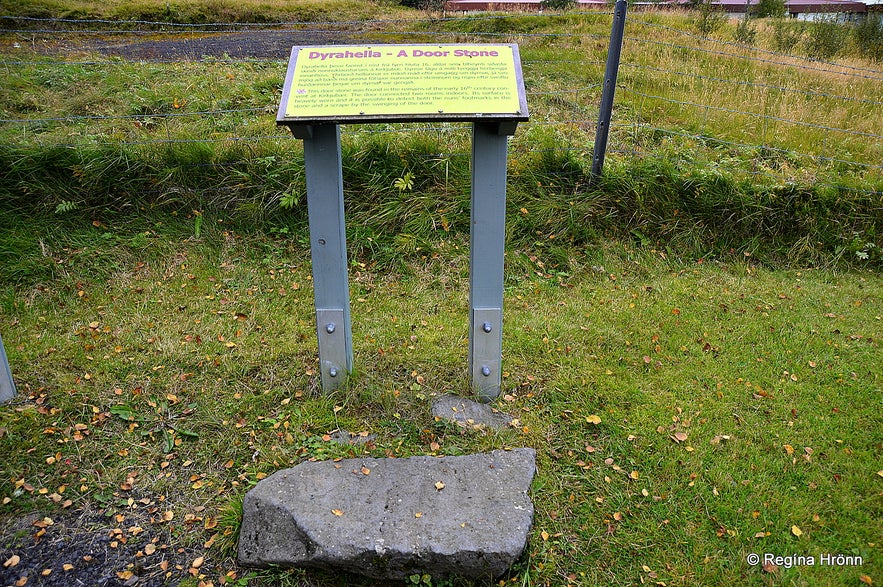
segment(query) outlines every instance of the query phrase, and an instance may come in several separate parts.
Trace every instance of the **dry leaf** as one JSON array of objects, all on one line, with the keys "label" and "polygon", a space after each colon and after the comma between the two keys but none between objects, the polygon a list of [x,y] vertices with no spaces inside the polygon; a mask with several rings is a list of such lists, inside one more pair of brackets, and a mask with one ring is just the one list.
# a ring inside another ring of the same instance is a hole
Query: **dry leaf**
[{"label": "dry leaf", "polygon": [[371,471],[370,469],[364,466],[363,465],[360,469],[360,472],[364,475],[369,475]]},{"label": "dry leaf", "polygon": [[14,567],[18,565],[20,561],[20,557],[17,555],[13,555],[3,563],[3,568],[10,568]]},{"label": "dry leaf", "polygon": [[872,585],[873,581],[871,577],[867,575],[862,574],[859,578],[860,581],[868,585]]},{"label": "dry leaf", "polygon": [[688,437],[687,433],[683,432],[676,432],[671,438],[676,442],[678,443],[686,441]]},{"label": "dry leaf", "polygon": [[415,518],[421,518],[423,515],[423,513],[421,512],[416,512],[415,514]]},{"label": "dry leaf", "polygon": [[338,509],[332,509],[331,512],[334,515],[339,517],[343,515],[344,512]]},{"label": "dry leaf", "polygon": [[794,536],[799,537],[803,534],[803,531],[797,526],[792,524],[791,528],[791,532]]},{"label": "dry leaf", "polygon": [[594,414],[591,415],[587,416],[586,415],[585,419],[587,423],[591,423],[592,424],[597,425],[601,423],[601,419],[598,415]]},{"label": "dry leaf", "polygon": [[435,483],[435,488],[440,491],[445,487],[445,484],[443,482],[439,481]]},{"label": "dry leaf", "polygon": [[640,474],[639,473],[638,471],[631,471],[629,474],[629,478],[633,480],[637,480],[638,479]]},{"label": "dry leaf", "polygon": [[541,536],[543,540],[544,541],[548,540],[548,539],[550,535],[546,531],[542,531],[541,534]]},{"label": "dry leaf", "polygon": [[200,557],[196,558],[191,565],[192,568],[196,568],[197,569],[201,567],[204,562],[204,557]]}]

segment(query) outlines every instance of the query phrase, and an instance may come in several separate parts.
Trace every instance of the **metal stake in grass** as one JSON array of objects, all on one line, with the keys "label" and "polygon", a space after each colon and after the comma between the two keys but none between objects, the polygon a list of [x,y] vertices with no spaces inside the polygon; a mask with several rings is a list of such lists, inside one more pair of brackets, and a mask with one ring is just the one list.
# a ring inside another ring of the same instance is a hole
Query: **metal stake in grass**
[{"label": "metal stake in grass", "polygon": [[10,368],[2,341],[2,337],[0,337],[0,403],[9,401],[15,397],[16,391]]}]

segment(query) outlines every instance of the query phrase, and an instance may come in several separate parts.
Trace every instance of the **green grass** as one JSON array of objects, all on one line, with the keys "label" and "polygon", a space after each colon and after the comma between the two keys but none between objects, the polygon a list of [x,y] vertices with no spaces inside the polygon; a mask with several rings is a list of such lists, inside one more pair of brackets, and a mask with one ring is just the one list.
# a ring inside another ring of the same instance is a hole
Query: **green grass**
[{"label": "green grass", "polygon": [[[862,574],[878,579],[881,573],[881,402],[879,343],[883,334],[881,279],[877,273],[763,269],[751,261],[683,263],[657,251],[614,244],[574,251],[568,274],[547,272],[549,259],[529,248],[508,250],[503,393],[497,405],[520,418],[521,427],[494,434],[462,431],[431,419],[427,404],[435,393],[466,393],[467,246],[455,238],[437,243],[436,253],[401,264],[402,270],[371,270],[371,257],[354,257],[351,278],[356,373],[347,389],[326,396],[318,393],[308,253],[296,238],[274,238],[208,214],[196,239],[192,220],[162,216],[99,227],[67,221],[55,233],[36,230],[44,221],[21,218],[20,248],[43,251],[57,266],[52,273],[37,268],[28,286],[5,286],[0,324],[21,395],[0,413],[1,495],[5,514],[58,509],[48,496],[60,494],[75,508],[91,504],[126,514],[126,496],[167,497],[165,504],[180,518],[199,504],[203,518],[226,520],[216,527],[182,526],[173,540],[194,546],[220,534],[206,554],[223,573],[235,569],[232,546],[238,500],[259,477],[309,458],[467,453],[509,446],[536,447],[540,469],[531,493],[538,510],[526,557],[514,568],[507,584],[629,585],[653,579],[669,584],[765,585],[771,580],[798,585],[853,585]],[[862,567],[781,567],[773,576],[744,562],[751,552],[796,555],[846,554],[863,557]],[[375,447],[344,448],[321,439],[337,427],[377,434]],[[336,584],[323,574],[262,574],[269,583]],[[148,232],[150,245],[132,245]]]},{"label": "green grass", "polygon": [[[343,142],[356,373],[345,390],[319,394],[301,145],[273,124],[284,62],[133,63],[86,54],[86,63],[64,63],[5,43],[0,108],[3,119],[43,119],[0,126],[0,326],[20,395],[0,416],[0,516],[90,509],[132,516],[141,498],[182,520],[197,510],[201,523],[151,521],[174,546],[205,552],[213,583],[232,570],[243,585],[334,585],[345,579],[306,571],[250,573],[235,566],[234,546],[242,495],[262,476],[310,458],[467,453],[517,445],[537,448],[539,471],[531,493],[538,508],[526,555],[502,581],[512,585],[858,585],[864,576],[881,582],[883,431],[880,354],[883,327],[880,142],[752,117],[751,113],[882,133],[874,83],[800,67],[746,62],[687,47],[719,47],[677,31],[689,27],[686,16],[637,13],[632,19],[605,174],[591,179],[591,147],[610,16],[601,14],[391,22],[380,37],[386,42],[467,41],[484,31],[521,44],[532,117],[510,141],[508,194],[503,392],[496,406],[518,416],[521,425],[497,433],[467,432],[432,419],[428,403],[436,393],[466,393],[470,134],[464,125],[346,127]],[[862,567],[800,566],[765,570],[745,563],[747,554],[861,556]],[[378,436],[368,448],[341,447],[322,438],[337,427]],[[812,89],[816,96],[737,86],[721,91],[721,73],[770,85]],[[110,3],[65,3],[73,16],[122,17]],[[269,20],[292,18],[313,3],[267,8],[240,2],[236,10],[260,10]],[[166,3],[132,5],[150,20]],[[20,3],[35,14],[47,5]],[[199,582],[184,571],[174,580]]]},{"label": "green grass", "polygon": [[[724,259],[747,252],[772,265],[820,266],[839,263],[878,266],[881,259],[880,142],[872,137],[882,134],[875,81],[868,76],[841,76],[820,69],[849,72],[848,66],[824,66],[695,39],[684,16],[636,13],[630,21],[604,178],[593,183],[589,170],[610,15],[592,14],[389,21],[368,31],[382,41],[469,41],[482,29],[496,35],[478,40],[520,41],[532,120],[521,125],[511,142],[509,195],[513,242],[523,246],[540,242],[564,261],[568,255],[559,245],[597,244],[604,238],[633,239],[684,257]],[[6,45],[6,80],[0,92],[0,110],[7,123],[0,126],[0,195],[9,206],[57,214],[73,210],[118,211],[223,209],[240,218],[262,221],[279,217],[280,201],[295,204],[283,224],[304,222],[303,167],[301,144],[273,125],[285,63],[210,59],[198,62],[141,63],[84,54],[85,63],[65,62]],[[468,230],[469,135],[464,125],[451,124],[391,133],[387,125],[348,126],[344,135],[347,204],[362,232],[356,241],[382,263],[432,248],[432,241]],[[409,172],[415,181],[412,191],[397,190],[394,182]],[[843,127],[852,133],[825,131],[827,126]]]}]

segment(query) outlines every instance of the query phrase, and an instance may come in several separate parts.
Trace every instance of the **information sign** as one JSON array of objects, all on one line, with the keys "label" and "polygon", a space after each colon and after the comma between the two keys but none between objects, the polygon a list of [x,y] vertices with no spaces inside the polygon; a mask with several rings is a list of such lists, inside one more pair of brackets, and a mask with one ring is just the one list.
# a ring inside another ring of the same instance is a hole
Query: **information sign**
[{"label": "information sign", "polygon": [[494,120],[521,121],[529,119],[518,48],[515,44],[437,45],[305,46],[293,47],[276,122],[288,125],[305,124],[386,121],[449,120],[456,121]]}]

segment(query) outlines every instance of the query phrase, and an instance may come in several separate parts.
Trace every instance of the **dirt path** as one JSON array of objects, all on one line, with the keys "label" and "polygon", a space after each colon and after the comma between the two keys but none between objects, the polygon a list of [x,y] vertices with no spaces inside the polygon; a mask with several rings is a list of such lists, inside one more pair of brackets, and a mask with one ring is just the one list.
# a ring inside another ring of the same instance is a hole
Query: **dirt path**
[{"label": "dirt path", "polygon": [[176,35],[172,38],[157,38],[145,40],[129,37],[98,41],[80,48],[98,52],[105,55],[119,56],[134,60],[187,60],[198,59],[209,56],[219,58],[227,57],[239,59],[252,58],[287,59],[293,46],[302,45],[328,45],[358,43],[358,37],[349,32],[327,31],[292,31],[256,30],[255,31],[226,33],[214,33],[196,36],[189,36]]}]

